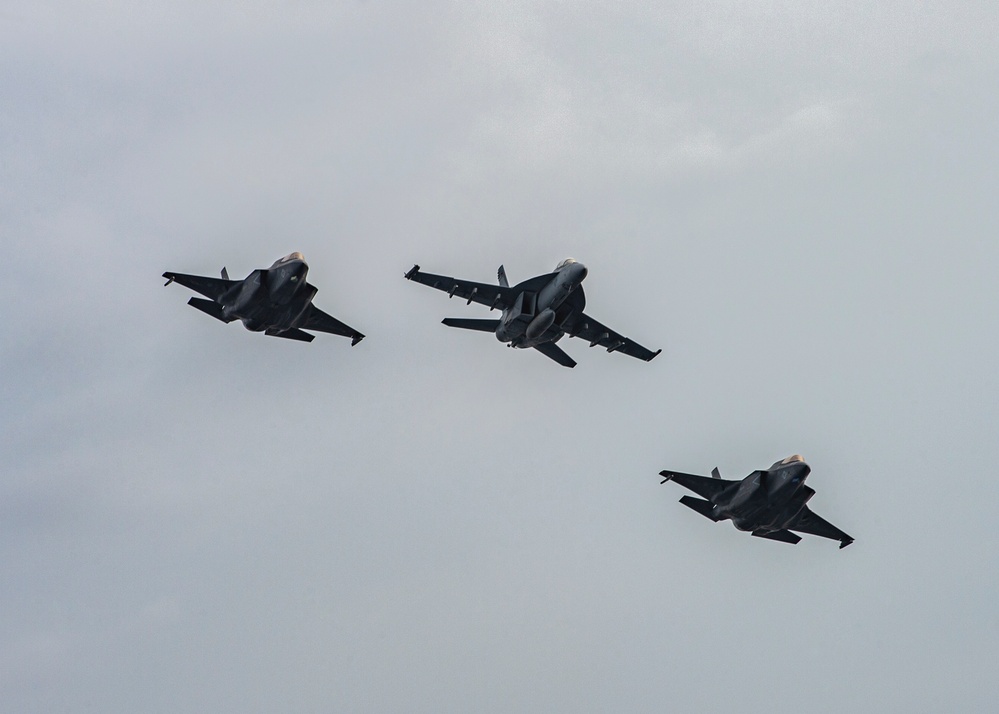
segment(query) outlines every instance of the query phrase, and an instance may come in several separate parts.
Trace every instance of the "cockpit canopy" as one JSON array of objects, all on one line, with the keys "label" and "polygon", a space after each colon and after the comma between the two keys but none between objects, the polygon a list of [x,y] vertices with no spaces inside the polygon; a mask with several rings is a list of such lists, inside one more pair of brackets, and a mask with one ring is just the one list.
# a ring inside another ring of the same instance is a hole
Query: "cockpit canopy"
[{"label": "cockpit canopy", "polygon": [[577,261],[570,257],[560,262],[556,267],[556,271],[568,265],[577,263]]},{"label": "cockpit canopy", "polygon": [[800,455],[796,454],[786,458],[779,462],[782,466],[797,462],[804,462],[804,458]]},{"label": "cockpit canopy", "polygon": [[301,252],[295,251],[280,259],[276,262],[279,264],[285,263],[293,261],[305,261],[303,254]]}]

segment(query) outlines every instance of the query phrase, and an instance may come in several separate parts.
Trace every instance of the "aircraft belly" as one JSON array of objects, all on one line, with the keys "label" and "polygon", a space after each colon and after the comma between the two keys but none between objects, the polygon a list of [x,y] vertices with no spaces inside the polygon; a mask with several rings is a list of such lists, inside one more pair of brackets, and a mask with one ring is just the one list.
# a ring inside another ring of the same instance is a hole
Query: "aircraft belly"
[{"label": "aircraft belly", "polygon": [[525,324],[518,320],[514,320],[504,321],[496,332],[497,339],[503,342],[510,343],[518,342],[524,338],[526,328]]},{"label": "aircraft belly", "polygon": [[546,308],[557,309],[566,299],[570,291],[570,286],[566,285],[560,278],[557,278],[541,289],[538,294],[538,301],[537,308],[539,311]]},{"label": "aircraft belly", "polygon": [[520,348],[532,348],[538,345],[548,343],[555,343],[559,341],[564,334],[564,332],[556,328],[549,328],[545,333],[533,339],[528,338],[526,335],[519,339],[514,341],[513,346]]},{"label": "aircraft belly", "polygon": [[770,513],[771,509],[768,504],[764,503],[744,501],[738,505],[730,504],[726,511],[732,514],[733,523],[741,530],[753,531],[766,526],[773,517]]},{"label": "aircraft belly", "polygon": [[499,341],[507,343],[512,347],[521,348],[531,348],[537,345],[552,342],[557,342],[566,333],[556,324],[552,324],[542,333],[533,337],[528,337],[527,329],[531,321],[521,316],[502,322],[496,332],[496,336]]},{"label": "aircraft belly", "polygon": [[243,309],[230,311],[232,315],[242,320],[248,329],[255,331],[270,329],[283,331],[297,327],[308,305],[299,305],[292,303],[283,305],[253,304]]},{"label": "aircraft belly", "polygon": [[531,340],[536,340],[546,334],[555,321],[555,312],[550,308],[545,308],[529,323],[525,331],[526,337]]}]

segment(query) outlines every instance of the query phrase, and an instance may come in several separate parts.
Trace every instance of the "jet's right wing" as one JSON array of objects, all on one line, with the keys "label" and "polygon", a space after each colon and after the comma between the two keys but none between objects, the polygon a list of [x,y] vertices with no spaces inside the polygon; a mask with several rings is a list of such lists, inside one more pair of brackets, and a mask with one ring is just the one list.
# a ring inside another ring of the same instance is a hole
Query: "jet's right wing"
[{"label": "jet's right wing", "polygon": [[239,281],[234,281],[226,279],[165,272],[163,277],[168,279],[168,286],[170,282],[176,282],[197,292],[213,300],[217,300],[233,285]]},{"label": "jet's right wing", "polygon": [[712,478],[664,470],[659,473],[664,479],[662,483],[673,480],[704,498],[711,500],[715,496],[737,482],[718,478]]},{"label": "jet's right wing", "polygon": [[316,307],[314,303],[310,305],[304,321],[300,326],[302,329],[319,331],[344,336],[351,338],[351,346],[355,345],[366,336]]},{"label": "jet's right wing", "polygon": [[511,287],[500,285],[493,285],[457,279],[450,277],[421,272],[417,265],[404,275],[408,280],[412,280],[448,293],[449,297],[458,296],[468,301],[468,303],[475,302],[489,307],[502,309],[512,306],[516,298],[517,293]]},{"label": "jet's right wing", "polygon": [[814,535],[840,541],[841,549],[852,543],[854,539],[844,532],[823,519],[813,512],[805,505],[795,518],[785,525],[786,529]]}]

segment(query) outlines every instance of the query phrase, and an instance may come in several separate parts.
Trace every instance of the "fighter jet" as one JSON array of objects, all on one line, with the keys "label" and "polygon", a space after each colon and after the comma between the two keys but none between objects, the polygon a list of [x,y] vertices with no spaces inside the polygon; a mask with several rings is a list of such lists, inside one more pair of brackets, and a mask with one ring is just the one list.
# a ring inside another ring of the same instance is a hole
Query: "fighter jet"
[{"label": "fighter jet", "polygon": [[569,257],[557,265],[554,272],[535,277],[510,287],[504,267],[500,266],[497,273],[498,285],[485,284],[422,272],[418,264],[405,274],[405,278],[445,291],[449,297],[458,296],[467,300],[467,304],[474,302],[503,311],[500,319],[477,319],[445,318],[443,324],[452,327],[494,333],[498,340],[516,348],[534,348],[560,365],[572,368],[577,363],[555,344],[566,334],[588,340],[591,347],[599,345],[611,352],[617,351],[649,362],[663,350],[653,352],[603,325],[584,313],[585,297],[581,283],[588,273],[586,267]]},{"label": "fighter jet", "polygon": [[712,472],[712,478],[664,470],[660,474],[663,478],[662,484],[672,480],[700,495],[702,499],[684,496],[679,501],[713,521],[731,520],[737,529],[750,532],[755,536],[795,544],[802,539],[791,530],[839,540],[841,549],[852,543],[854,539],[812,512],[805,504],[816,492],[803,483],[811,470],[800,455],[794,455],[775,463],[767,470],[754,472],[741,481],[722,480],[717,467]]},{"label": "fighter jet", "polygon": [[303,330],[319,331],[350,337],[352,346],[358,343],[364,335],[315,307],[311,302],[318,289],[306,281],[308,266],[300,252],[294,252],[276,261],[269,269],[254,270],[242,281],[230,281],[226,268],[221,269],[221,279],[168,272],[163,274],[168,284],[176,282],[211,299],[191,298],[188,304],[225,323],[240,319],[248,330],[310,343],[316,336]]}]

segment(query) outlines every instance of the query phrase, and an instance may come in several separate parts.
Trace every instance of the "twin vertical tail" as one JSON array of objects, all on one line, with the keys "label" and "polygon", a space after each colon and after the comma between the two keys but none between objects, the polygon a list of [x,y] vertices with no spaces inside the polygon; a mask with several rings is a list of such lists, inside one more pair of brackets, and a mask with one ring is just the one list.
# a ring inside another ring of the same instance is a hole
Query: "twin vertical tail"
[{"label": "twin vertical tail", "polygon": [[504,266],[502,264],[498,269],[497,273],[497,277],[499,285],[503,287],[509,287],[509,283],[507,277]]}]

